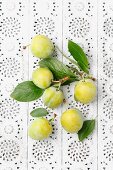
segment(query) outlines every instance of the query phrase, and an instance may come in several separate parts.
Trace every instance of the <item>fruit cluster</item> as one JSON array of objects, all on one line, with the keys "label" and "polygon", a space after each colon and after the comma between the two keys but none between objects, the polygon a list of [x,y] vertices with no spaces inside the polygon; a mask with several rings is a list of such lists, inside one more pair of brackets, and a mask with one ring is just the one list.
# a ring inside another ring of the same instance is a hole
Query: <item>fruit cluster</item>
[{"label": "fruit cluster", "polygon": [[[84,104],[89,103],[93,101],[96,95],[96,88],[93,77],[89,75],[89,65],[88,60],[85,54],[81,48],[75,43],[69,40],[68,47],[69,51],[75,60],[73,60],[67,57],[61,52],[65,57],[79,67],[75,69],[75,73],[61,62],[53,57],[52,58],[54,47],[52,41],[47,37],[43,35],[37,35],[32,39],[31,46],[30,44],[32,54],[36,57],[43,59],[39,63],[40,67],[33,71],[32,76],[32,82],[28,81],[24,83],[19,84],[11,95],[11,97],[19,101],[28,102],[37,99],[42,96],[42,100],[45,106],[49,108],[56,108],[62,104],[65,99],[63,92],[60,88],[63,85],[67,85],[72,82],[76,81],[74,90],[74,99]],[[78,133],[80,141],[82,140],[90,134],[90,129],[89,131],[83,126],[87,126],[87,123],[86,121],[83,121],[83,117],[81,112],[77,108],[73,108],[65,111],[61,116],[61,125],[67,132],[72,133]],[[42,108],[38,108],[33,111],[31,115],[37,117],[31,124],[28,131],[30,137],[36,140],[42,140],[50,136],[52,132],[52,126],[50,121],[42,117],[48,114],[46,110]],[[95,123],[89,122],[88,127],[92,126],[92,131]],[[80,137],[83,132],[85,137],[81,139]],[[22,95],[24,91],[24,97]]]}]

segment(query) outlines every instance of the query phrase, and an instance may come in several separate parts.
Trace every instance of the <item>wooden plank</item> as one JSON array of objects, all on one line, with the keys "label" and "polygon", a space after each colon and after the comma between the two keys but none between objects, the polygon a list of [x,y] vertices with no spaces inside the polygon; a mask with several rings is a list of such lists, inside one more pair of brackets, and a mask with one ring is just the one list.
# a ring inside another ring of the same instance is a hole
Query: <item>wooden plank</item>
[{"label": "wooden plank", "polygon": [[[97,5],[95,0],[95,2],[84,0],[86,1],[70,0],[68,1],[63,1],[63,49],[64,53],[68,56],[71,56],[68,52],[68,40],[72,40],[77,43],[83,48],[87,55],[89,59],[91,67],[91,72],[96,79],[97,77]],[[97,127],[94,133],[94,134],[87,139],[82,142],[79,142],[78,139],[77,134],[69,134],[64,131],[62,132],[63,134],[62,138],[63,161],[63,170],[84,170],[88,169],[95,170],[97,169]],[[84,119],[91,119],[96,117],[97,115],[97,104],[96,99],[93,103],[86,105],[81,104],[78,102],[74,101],[74,97],[73,96],[75,83],[71,83],[73,84],[64,88],[64,92],[66,96],[66,103],[63,108],[64,112],[67,109],[73,108],[77,108],[81,110],[84,116]],[[74,66],[65,59],[62,60],[68,65],[72,66]]]},{"label": "wooden plank", "polygon": [[27,8],[27,1],[16,0],[16,2],[12,1],[5,0],[0,2],[0,30],[1,28],[0,35],[0,93],[1,97],[0,102],[0,170],[9,169],[9,170],[18,169],[23,169],[23,170],[27,169],[27,113],[27,105],[17,102],[10,98],[10,94],[18,83],[27,79],[27,51],[23,52],[22,47],[26,41],[27,36],[25,30],[27,30],[25,22],[27,20],[26,16]]},{"label": "wooden plank", "polygon": [[[43,34],[47,36],[52,39],[53,42],[57,45],[61,47],[62,45],[62,1],[58,0],[54,1],[54,0],[49,1],[47,0],[41,0],[35,1],[37,0],[31,0],[29,9],[30,9],[29,20],[30,18],[30,30],[29,39],[35,35],[38,34]],[[53,124],[53,133],[49,139],[40,142],[32,140],[29,137],[28,142],[28,168],[29,170],[33,169],[42,170],[48,170],[53,169],[57,170],[61,169],[61,131],[60,124],[59,120],[61,112],[61,108],[59,108],[55,110],[47,109],[49,111],[49,115],[46,117],[49,119],[53,117],[54,113],[58,115],[55,122]],[[32,75],[32,71],[38,67],[38,63],[39,59],[35,57],[34,58],[30,52],[29,59],[29,79],[31,79]],[[44,106],[41,99],[37,100],[39,101],[29,103],[29,112],[33,109],[39,107],[44,107]],[[62,56],[56,51],[54,55],[58,57],[60,59],[62,59]],[[31,115],[30,117],[29,115],[29,124],[32,119]]]},{"label": "wooden plank", "polygon": [[98,168],[101,170],[111,170],[113,166],[113,136],[112,138],[113,132],[113,83],[113,56],[112,58],[113,52],[113,31],[112,33],[113,27],[113,4],[111,0],[109,1],[99,0],[98,3],[98,75],[99,83],[98,88],[99,86],[98,95],[99,96],[98,103],[98,138]]}]

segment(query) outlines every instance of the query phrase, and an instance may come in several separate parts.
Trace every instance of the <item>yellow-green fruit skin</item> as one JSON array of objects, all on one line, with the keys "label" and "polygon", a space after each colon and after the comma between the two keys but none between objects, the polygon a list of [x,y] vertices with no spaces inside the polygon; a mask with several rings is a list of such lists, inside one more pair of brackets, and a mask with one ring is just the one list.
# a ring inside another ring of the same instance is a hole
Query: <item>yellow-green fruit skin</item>
[{"label": "yellow-green fruit skin", "polygon": [[39,68],[35,70],[32,75],[32,80],[34,84],[40,88],[44,89],[50,86],[51,83],[53,79],[53,75],[51,71],[47,68]]},{"label": "yellow-green fruit skin", "polygon": [[47,119],[43,118],[37,118],[33,121],[32,122],[28,129],[28,134],[32,139],[37,140],[43,140],[47,138],[51,135],[52,131],[52,127]]},{"label": "yellow-green fruit skin", "polygon": [[63,92],[62,91],[57,89],[54,87],[50,87],[46,89],[43,94],[42,98],[44,105],[45,105],[50,108],[56,108],[63,102],[64,98]]},{"label": "yellow-green fruit skin", "polygon": [[86,80],[82,80],[78,82],[75,86],[74,91],[74,96],[75,100],[79,101],[84,104],[87,104],[93,101],[96,95],[96,86],[95,84],[92,80],[88,79],[84,79]]},{"label": "yellow-green fruit skin", "polygon": [[69,109],[65,111],[61,116],[61,124],[62,126],[67,132],[72,133],[76,133],[82,128],[83,124],[83,120],[82,113],[77,109]]},{"label": "yellow-green fruit skin", "polygon": [[36,35],[36,36],[32,38],[31,45],[31,51],[33,55],[39,58],[43,58],[42,59],[50,57],[53,53],[54,49],[54,48],[53,44],[49,38],[43,35]]}]

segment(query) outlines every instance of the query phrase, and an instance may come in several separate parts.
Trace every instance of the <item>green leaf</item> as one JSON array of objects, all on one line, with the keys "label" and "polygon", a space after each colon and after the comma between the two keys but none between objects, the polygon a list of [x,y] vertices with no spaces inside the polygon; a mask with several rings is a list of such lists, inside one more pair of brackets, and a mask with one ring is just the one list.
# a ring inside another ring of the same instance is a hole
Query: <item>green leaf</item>
[{"label": "green leaf", "polygon": [[84,122],[82,128],[78,133],[79,140],[82,141],[92,133],[95,127],[95,120],[87,120],[85,121]]},{"label": "green leaf", "polygon": [[81,70],[82,70],[87,73],[89,73],[89,63],[86,55],[81,47],[72,41],[70,39],[68,42],[68,49],[71,54],[73,57],[77,62]]},{"label": "green leaf", "polygon": [[42,117],[47,115],[48,113],[46,109],[42,108],[38,108],[34,110],[29,114],[33,117]]},{"label": "green leaf", "polygon": [[46,58],[48,59],[44,59],[39,62],[40,67],[48,67],[52,72],[54,76],[54,79],[57,80],[61,79],[68,76],[70,79],[63,84],[68,84],[77,80],[78,80],[77,76],[65,65],[60,61],[56,58]]},{"label": "green leaf", "polygon": [[14,99],[21,102],[29,102],[37,99],[41,97],[44,91],[45,90],[41,89],[35,85],[32,81],[27,81],[23,82],[17,85],[13,92],[12,92],[10,96]]}]

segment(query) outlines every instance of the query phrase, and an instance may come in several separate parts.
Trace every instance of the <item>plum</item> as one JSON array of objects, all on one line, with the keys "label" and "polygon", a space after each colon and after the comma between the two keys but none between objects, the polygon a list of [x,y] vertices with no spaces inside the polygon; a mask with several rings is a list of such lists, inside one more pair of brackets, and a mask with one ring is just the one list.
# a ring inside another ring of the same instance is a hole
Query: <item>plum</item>
[{"label": "plum", "polygon": [[53,75],[51,71],[47,68],[39,68],[35,70],[32,75],[32,79],[34,84],[40,88],[44,89],[50,86],[53,79]]},{"label": "plum", "polygon": [[31,45],[31,51],[33,55],[39,58],[43,58],[42,59],[50,57],[53,53],[54,49],[54,47],[52,41],[47,37],[43,35],[36,35],[36,36],[32,38]]},{"label": "plum", "polygon": [[77,109],[70,109],[66,110],[66,111],[62,113],[61,118],[61,124],[62,126],[67,132],[72,133],[76,133],[82,128],[83,124],[83,120],[82,113]]},{"label": "plum", "polygon": [[75,85],[74,92],[74,96],[75,100],[79,101],[84,104],[85,104],[89,103],[93,101],[96,95],[96,86],[94,82],[95,81],[93,81],[90,79],[85,79],[80,81]]},{"label": "plum", "polygon": [[37,140],[42,140],[47,138],[51,135],[52,131],[52,126],[47,119],[40,117],[41,118],[37,118],[34,120],[32,122],[28,129],[28,134],[32,139]]},{"label": "plum", "polygon": [[45,105],[50,108],[55,108],[59,106],[59,105],[63,103],[64,97],[63,92],[60,90],[59,90],[56,88],[52,86],[48,88],[44,91],[42,98],[42,99],[44,103],[44,105]]}]

